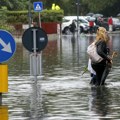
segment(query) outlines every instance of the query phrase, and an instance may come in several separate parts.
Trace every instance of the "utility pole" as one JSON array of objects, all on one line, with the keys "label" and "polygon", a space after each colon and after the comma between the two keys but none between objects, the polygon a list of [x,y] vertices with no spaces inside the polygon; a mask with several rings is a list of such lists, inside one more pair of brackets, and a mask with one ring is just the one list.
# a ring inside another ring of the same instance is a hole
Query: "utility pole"
[{"label": "utility pole", "polygon": [[29,0],[29,1],[28,5],[29,3],[28,7],[29,5],[28,10],[28,17],[29,23],[29,27],[31,27],[31,1]]},{"label": "utility pole", "polygon": [[79,10],[80,6],[80,2],[81,1],[77,0],[76,4],[77,8],[77,36],[78,36],[80,32],[79,19],[79,12],[80,8]]}]

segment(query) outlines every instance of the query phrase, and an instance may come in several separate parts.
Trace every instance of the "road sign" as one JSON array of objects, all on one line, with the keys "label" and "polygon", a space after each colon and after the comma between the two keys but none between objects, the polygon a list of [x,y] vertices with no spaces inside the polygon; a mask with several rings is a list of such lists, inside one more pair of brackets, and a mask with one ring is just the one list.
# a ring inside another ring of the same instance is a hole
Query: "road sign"
[{"label": "road sign", "polygon": [[41,2],[34,2],[34,11],[39,12],[43,10],[43,3]]},{"label": "road sign", "polygon": [[16,49],[16,44],[14,39],[11,34],[7,31],[3,30],[0,30],[0,63],[5,62],[6,61],[12,57]]},{"label": "road sign", "polygon": [[[42,28],[36,27],[30,27],[32,28],[28,28],[23,34],[22,38],[22,42],[24,46],[28,51],[33,52],[34,52],[34,46],[37,46],[36,47],[36,52],[39,52],[45,48],[48,42],[48,38],[46,33]],[[35,33],[36,39],[35,37],[36,41],[35,39],[35,45],[34,44],[34,31]]]}]

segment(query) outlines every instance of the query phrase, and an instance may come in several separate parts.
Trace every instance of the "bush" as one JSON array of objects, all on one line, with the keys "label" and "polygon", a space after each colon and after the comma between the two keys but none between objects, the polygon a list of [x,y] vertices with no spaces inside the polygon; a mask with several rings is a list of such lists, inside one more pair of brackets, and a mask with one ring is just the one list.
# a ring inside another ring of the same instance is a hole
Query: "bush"
[{"label": "bush", "polygon": [[13,27],[7,24],[7,9],[4,5],[0,10],[0,29],[3,29],[9,31],[13,31],[15,29]]},{"label": "bush", "polygon": [[14,27],[10,25],[6,24],[2,24],[4,25],[0,24],[0,29],[2,29],[6,30],[10,32],[14,31]]},{"label": "bush", "polygon": [[[23,24],[27,24],[28,22],[28,11],[8,11],[7,14],[7,23],[14,24],[21,24],[19,23]],[[61,22],[62,20],[62,18],[64,14],[63,10],[57,10],[59,11],[51,10],[42,10],[44,11],[40,12],[41,18],[42,23],[43,21],[46,22]],[[32,18],[34,22],[38,22],[39,18],[39,13],[37,12],[32,11],[31,14],[32,14]]]},{"label": "bush", "polygon": [[1,10],[0,8],[0,24],[2,24],[2,25],[6,23],[7,16],[6,11],[7,13],[7,8],[3,7],[2,8]]},{"label": "bush", "polygon": [[7,16],[7,23],[12,24],[20,24],[24,23],[24,24],[28,23],[28,12],[26,11],[8,11],[7,14],[8,18]]},{"label": "bush", "polygon": [[59,11],[55,10],[44,10],[42,14],[41,12],[41,19],[42,17],[41,21],[48,22],[62,22],[62,17],[63,19],[64,14],[63,10],[57,10]]}]

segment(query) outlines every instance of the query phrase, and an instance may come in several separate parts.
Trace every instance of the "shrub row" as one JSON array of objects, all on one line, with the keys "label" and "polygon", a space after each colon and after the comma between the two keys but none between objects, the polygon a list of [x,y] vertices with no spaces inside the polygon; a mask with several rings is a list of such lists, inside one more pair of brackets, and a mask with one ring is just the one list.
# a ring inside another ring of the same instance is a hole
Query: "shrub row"
[{"label": "shrub row", "polygon": [[[31,15],[28,14],[28,11],[7,11],[7,23],[12,24],[20,24],[20,23],[24,24],[28,23],[28,17],[31,16],[31,17],[34,22],[38,22],[39,18],[39,13],[37,12],[31,11]],[[41,20],[43,22],[61,22],[64,15],[64,11],[62,10],[42,10],[44,11],[40,12]]]}]

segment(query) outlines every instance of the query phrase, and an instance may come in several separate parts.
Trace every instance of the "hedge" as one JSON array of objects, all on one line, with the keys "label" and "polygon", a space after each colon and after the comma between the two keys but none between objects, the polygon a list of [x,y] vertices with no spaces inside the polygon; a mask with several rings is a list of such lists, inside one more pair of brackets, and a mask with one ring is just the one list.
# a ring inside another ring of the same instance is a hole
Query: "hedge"
[{"label": "hedge", "polygon": [[[28,11],[7,11],[7,23],[12,24],[18,24],[22,23],[23,24],[27,24],[28,22]],[[62,10],[42,10],[44,11],[40,12],[41,17],[41,21],[44,22],[61,22],[64,15],[64,11]],[[39,14],[38,12],[31,11],[32,19],[34,22],[38,22]]]}]

